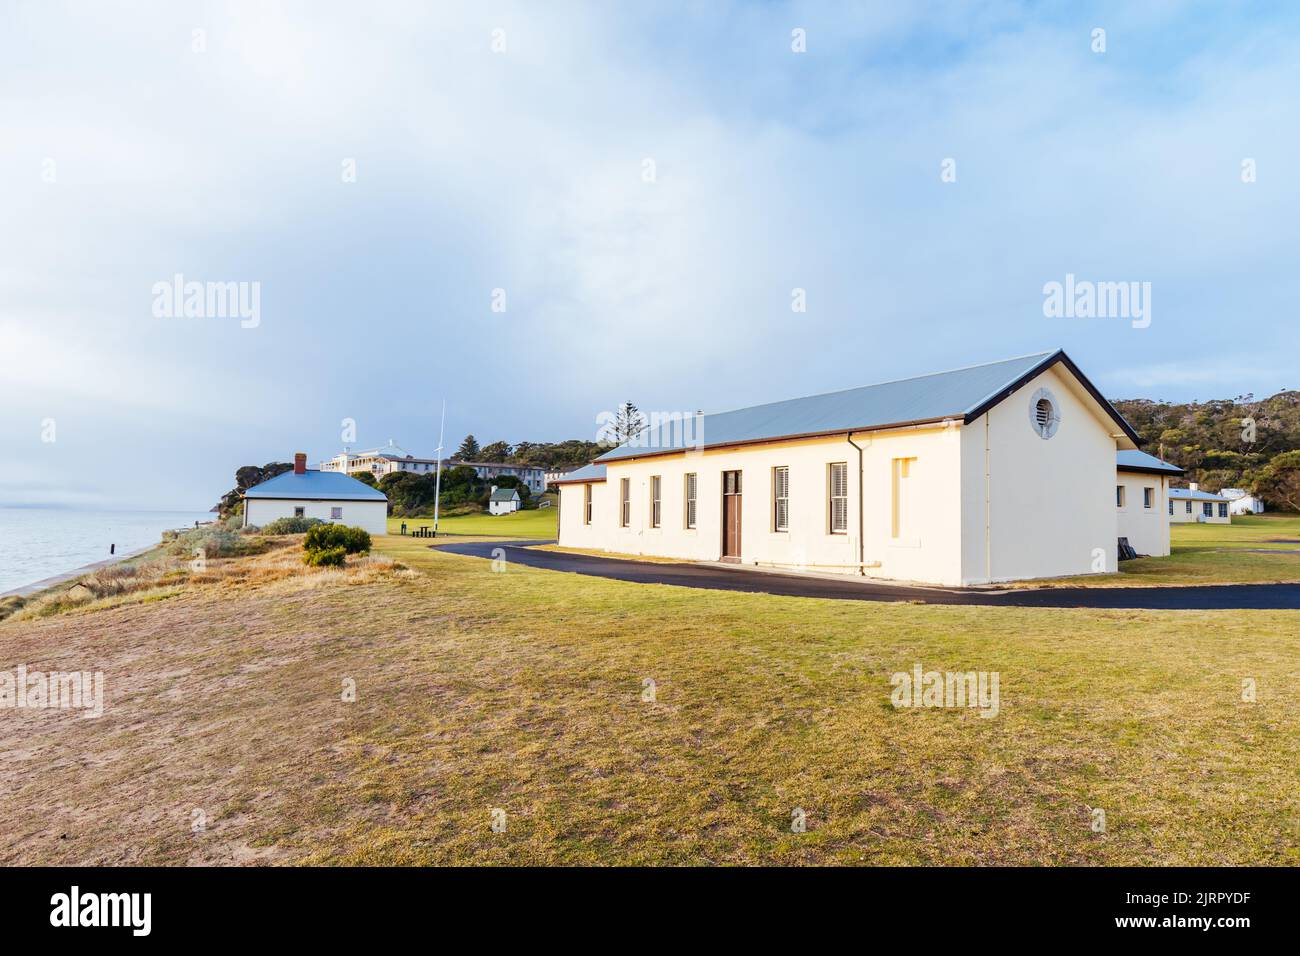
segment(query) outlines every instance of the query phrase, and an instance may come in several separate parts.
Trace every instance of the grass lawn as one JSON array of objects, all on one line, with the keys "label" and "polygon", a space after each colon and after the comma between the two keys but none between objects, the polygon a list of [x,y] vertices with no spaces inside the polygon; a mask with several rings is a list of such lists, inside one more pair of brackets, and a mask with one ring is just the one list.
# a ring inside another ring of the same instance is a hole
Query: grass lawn
[{"label": "grass lawn", "polygon": [[[1102,577],[1086,576],[1053,580],[1050,585],[1130,586],[1244,583],[1300,582],[1300,515],[1264,515],[1234,517],[1229,525],[1182,523],[1171,525],[1171,555],[1159,558],[1141,558],[1120,563],[1120,574]],[[1044,586],[1038,582],[1031,582],[1028,586]]]},{"label": "grass lawn", "polygon": [[[1043,610],[858,603],[646,586],[539,570],[440,553],[418,538],[377,538],[381,558],[341,571],[305,570],[287,550],[221,562],[165,594],[0,624],[0,657],[11,667],[103,670],[108,697],[103,717],[87,721],[67,711],[0,711],[0,863],[378,863],[1299,864],[1300,613]],[[967,709],[895,709],[889,675],[917,664],[928,670],[998,671],[1001,712],[988,720]],[[1090,807],[1105,810],[1106,832],[1092,831]],[[807,833],[790,832],[795,808],[807,814]],[[505,810],[506,831],[491,831],[492,809]],[[1256,682],[1258,702],[1241,700],[1246,678]],[[356,702],[340,699],[346,681],[355,681]]]},{"label": "grass lawn", "polygon": [[[545,539],[557,536],[558,508],[553,506],[532,510],[521,510],[513,513],[495,516],[484,513],[439,518],[438,527],[439,534],[485,536],[526,539],[530,538]],[[432,518],[400,518],[390,517],[387,522],[390,535],[399,535],[401,525],[404,521],[408,526],[408,532],[422,526],[433,526]]]}]

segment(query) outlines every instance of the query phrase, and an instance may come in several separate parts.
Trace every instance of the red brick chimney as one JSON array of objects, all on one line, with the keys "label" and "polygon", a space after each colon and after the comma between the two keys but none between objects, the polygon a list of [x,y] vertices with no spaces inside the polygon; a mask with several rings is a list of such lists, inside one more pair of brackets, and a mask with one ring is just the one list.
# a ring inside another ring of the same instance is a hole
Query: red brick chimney
[{"label": "red brick chimney", "polygon": [[306,469],[306,454],[301,452],[295,453],[294,460],[294,474],[301,475],[305,473]]}]

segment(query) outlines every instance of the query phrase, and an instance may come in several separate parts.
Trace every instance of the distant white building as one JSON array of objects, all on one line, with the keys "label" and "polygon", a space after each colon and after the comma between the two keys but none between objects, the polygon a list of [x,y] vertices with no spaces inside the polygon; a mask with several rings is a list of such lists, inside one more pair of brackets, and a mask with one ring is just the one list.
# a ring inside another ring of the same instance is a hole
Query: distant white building
[{"label": "distant white building", "polygon": [[1168,498],[1170,480],[1183,476],[1184,469],[1138,450],[1119,450],[1117,454],[1117,474],[1116,497],[1118,532],[1140,556],[1162,557],[1170,554],[1170,514],[1163,505]]},{"label": "distant white building", "polygon": [[520,510],[520,497],[516,488],[500,488],[496,486],[492,486],[489,502],[489,514],[494,515],[504,514]]},{"label": "distant white building", "polygon": [[1198,522],[1203,523],[1230,523],[1229,503],[1227,499],[1219,495],[1200,490],[1197,482],[1191,482],[1188,488],[1169,488],[1169,522],[1174,523]]},{"label": "distant white building", "polygon": [[1228,509],[1230,515],[1259,514],[1265,511],[1264,502],[1259,498],[1240,489],[1222,489],[1220,495],[1229,501]]},{"label": "distant white building", "polygon": [[298,452],[294,459],[294,469],[247,489],[242,497],[244,506],[243,525],[261,527],[279,518],[316,518],[326,522],[362,528],[374,535],[387,534],[387,498],[382,492],[347,475],[306,469],[306,455]]},{"label": "distant white building", "polygon": [[[388,445],[375,449],[353,453],[345,451],[330,459],[320,462],[319,467],[322,472],[340,472],[350,474],[369,471],[377,479],[391,473],[406,472],[421,474],[433,474],[437,472],[438,459],[412,456],[391,441]],[[538,466],[485,462],[468,462],[444,458],[441,465],[445,469],[464,465],[473,468],[479,478],[486,481],[505,476],[516,477],[527,486],[531,493],[540,495],[545,489],[547,481],[544,469]]]},{"label": "distant white building", "polygon": [[546,471],[544,474],[544,486],[548,487],[553,483],[562,480],[568,475],[577,470],[579,466],[570,466]]}]

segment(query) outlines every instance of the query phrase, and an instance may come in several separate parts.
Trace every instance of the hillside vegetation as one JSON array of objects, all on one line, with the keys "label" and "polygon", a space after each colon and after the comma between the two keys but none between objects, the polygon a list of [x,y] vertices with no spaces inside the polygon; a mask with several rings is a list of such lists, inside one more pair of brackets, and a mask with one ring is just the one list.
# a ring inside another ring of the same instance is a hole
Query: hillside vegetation
[{"label": "hillside vegetation", "polygon": [[1300,391],[1284,391],[1259,401],[1249,394],[1229,400],[1183,403],[1171,403],[1140,399],[1115,400],[1113,405],[1141,435],[1143,450],[1185,468],[1188,481],[1196,481],[1209,491],[1232,487],[1255,491],[1276,507],[1300,511],[1300,399]]}]

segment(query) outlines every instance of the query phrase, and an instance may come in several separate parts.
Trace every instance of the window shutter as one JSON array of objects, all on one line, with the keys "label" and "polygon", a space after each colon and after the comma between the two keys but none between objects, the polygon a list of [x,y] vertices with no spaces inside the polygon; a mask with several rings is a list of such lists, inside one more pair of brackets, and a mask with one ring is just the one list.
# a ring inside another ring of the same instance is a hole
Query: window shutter
[{"label": "window shutter", "polygon": [[830,487],[830,531],[835,532],[847,532],[848,516],[848,498],[847,463],[832,463],[830,467],[829,483]]},{"label": "window shutter", "polygon": [[788,530],[789,468],[785,466],[773,468],[774,528],[777,532]]},{"label": "window shutter", "polygon": [[688,529],[694,529],[696,526],[696,473],[690,473],[686,475],[686,486],[685,495],[686,503],[685,524]]}]

